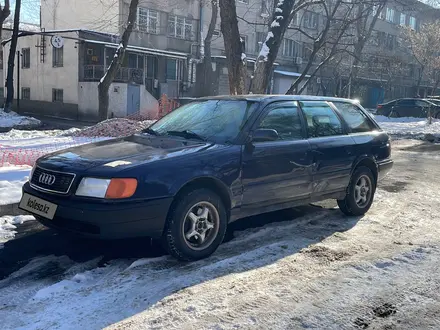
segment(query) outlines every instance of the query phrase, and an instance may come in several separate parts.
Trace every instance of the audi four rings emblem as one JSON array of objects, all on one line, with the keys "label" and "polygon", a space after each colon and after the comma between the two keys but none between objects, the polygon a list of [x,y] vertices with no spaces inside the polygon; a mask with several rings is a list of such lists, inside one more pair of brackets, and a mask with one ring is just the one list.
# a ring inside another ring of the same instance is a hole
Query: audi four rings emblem
[{"label": "audi four rings emblem", "polygon": [[41,173],[39,177],[39,183],[40,183],[51,186],[52,185],[54,184],[56,179],[54,175],[52,175],[45,173]]}]

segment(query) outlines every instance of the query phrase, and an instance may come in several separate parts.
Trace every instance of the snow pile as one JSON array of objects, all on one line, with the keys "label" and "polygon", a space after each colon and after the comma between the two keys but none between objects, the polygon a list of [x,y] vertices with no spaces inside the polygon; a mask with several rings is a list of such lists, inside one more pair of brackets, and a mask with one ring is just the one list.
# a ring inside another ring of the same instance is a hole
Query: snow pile
[{"label": "snow pile", "polygon": [[0,167],[0,205],[6,205],[20,202],[22,192],[22,187],[29,177],[31,169],[32,168],[28,166],[18,167],[10,166],[12,167]]},{"label": "snow pile", "polygon": [[27,221],[31,221],[36,219],[32,216],[26,215],[23,215],[19,216],[6,216],[0,217],[0,249],[2,249],[5,242],[9,240],[13,239],[16,233],[15,229],[17,229],[17,225],[20,225]]},{"label": "snow pile", "polygon": [[41,121],[32,117],[21,116],[14,112],[5,113],[2,108],[0,111],[0,128],[35,128],[41,126]]},{"label": "snow pile", "polygon": [[406,117],[396,118],[391,118],[384,116],[377,115],[374,116],[376,120],[379,124],[381,128],[391,135],[399,137],[423,139],[426,134],[431,134],[436,137],[440,137],[440,121],[435,119],[432,120],[432,124],[428,124],[427,119]]},{"label": "snow pile", "polygon": [[72,136],[77,137],[119,137],[128,136],[138,132],[152,125],[155,121],[151,120],[139,121],[122,118],[114,118],[99,123],[95,125],[73,133]]}]

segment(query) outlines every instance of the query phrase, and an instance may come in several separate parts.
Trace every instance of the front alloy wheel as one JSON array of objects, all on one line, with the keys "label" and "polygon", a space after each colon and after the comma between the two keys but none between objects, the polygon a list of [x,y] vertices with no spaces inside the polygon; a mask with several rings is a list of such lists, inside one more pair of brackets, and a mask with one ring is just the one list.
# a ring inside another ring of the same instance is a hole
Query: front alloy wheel
[{"label": "front alloy wheel", "polygon": [[215,239],[218,233],[220,221],[220,217],[216,208],[210,202],[204,201],[192,206],[186,215],[184,220],[182,229],[183,237],[188,247],[194,250],[199,251],[203,250],[210,246]]},{"label": "front alloy wheel", "polygon": [[202,259],[207,257],[214,253],[222,242],[227,229],[227,213],[222,199],[214,192],[208,189],[197,189],[181,193],[173,204],[168,215],[163,236],[164,245],[171,255],[180,260],[187,261],[192,261]]}]

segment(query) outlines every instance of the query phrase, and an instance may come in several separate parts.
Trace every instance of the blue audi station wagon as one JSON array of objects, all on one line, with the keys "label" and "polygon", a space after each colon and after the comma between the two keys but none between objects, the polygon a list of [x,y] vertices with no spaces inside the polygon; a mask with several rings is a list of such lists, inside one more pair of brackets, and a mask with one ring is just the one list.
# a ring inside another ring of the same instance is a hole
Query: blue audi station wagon
[{"label": "blue audi station wagon", "polygon": [[33,214],[44,225],[58,230],[97,238],[112,239],[142,236],[161,239],[171,255],[181,260],[190,261],[204,258],[214,253],[223,240],[228,224],[241,218],[328,199],[335,199],[343,213],[349,216],[361,216],[369,210],[372,204],[377,184],[392,168],[390,137],[378,126],[372,116],[353,100],[336,98],[300,96],[250,95],[246,96],[223,96],[198,99],[171,112],[144,131],[129,137],[103,141],[56,152],[38,159],[32,171],[29,182],[24,185],[20,207]]}]

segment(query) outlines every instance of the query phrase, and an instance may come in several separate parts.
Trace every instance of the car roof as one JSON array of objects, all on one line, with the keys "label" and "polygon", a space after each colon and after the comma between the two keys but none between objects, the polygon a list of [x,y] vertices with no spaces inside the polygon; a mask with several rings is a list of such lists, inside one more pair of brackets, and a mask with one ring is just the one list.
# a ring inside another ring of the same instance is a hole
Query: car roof
[{"label": "car roof", "polygon": [[333,97],[316,96],[306,95],[282,95],[252,94],[247,95],[226,95],[206,97],[202,97],[194,100],[243,100],[261,102],[284,101],[320,101],[339,102],[358,103],[358,101],[350,99]]}]

